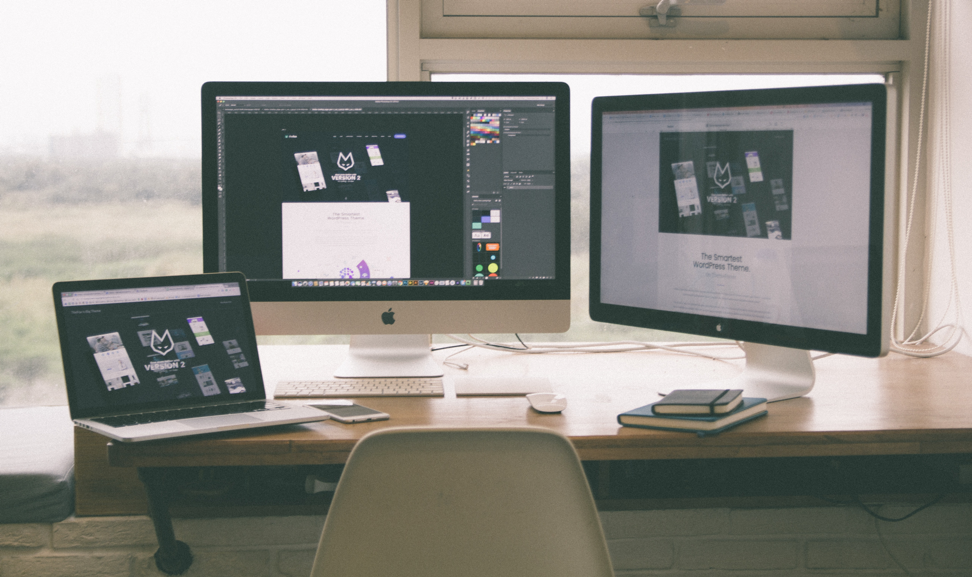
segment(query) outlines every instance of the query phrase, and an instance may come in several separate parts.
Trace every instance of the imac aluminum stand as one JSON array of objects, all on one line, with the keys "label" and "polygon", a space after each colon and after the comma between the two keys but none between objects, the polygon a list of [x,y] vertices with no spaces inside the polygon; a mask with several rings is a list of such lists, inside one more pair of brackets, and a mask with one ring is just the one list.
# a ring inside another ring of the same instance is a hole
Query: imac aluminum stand
[{"label": "imac aluminum stand", "polygon": [[430,335],[352,335],[348,357],[334,373],[335,378],[398,377],[440,377],[444,374],[441,366],[432,358]]},{"label": "imac aluminum stand", "polygon": [[[742,344],[746,356],[745,367],[740,375],[734,378],[695,387],[701,389],[742,389],[744,397],[766,398],[768,402],[772,402],[801,397],[809,393],[813,387],[815,379],[815,373],[809,350],[804,350],[746,342]],[[663,396],[669,394],[669,390],[658,391]]]},{"label": "imac aluminum stand", "polygon": [[800,397],[806,395],[814,387],[815,373],[809,351],[747,342],[743,345],[746,355],[746,365],[741,375],[729,383],[726,387],[743,389],[744,396],[765,398],[770,402]]}]

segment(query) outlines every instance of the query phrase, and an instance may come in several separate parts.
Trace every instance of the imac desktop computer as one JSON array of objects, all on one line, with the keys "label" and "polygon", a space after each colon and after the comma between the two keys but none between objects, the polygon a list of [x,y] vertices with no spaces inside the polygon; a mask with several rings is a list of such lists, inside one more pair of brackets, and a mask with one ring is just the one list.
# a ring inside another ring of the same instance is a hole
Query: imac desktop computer
[{"label": "imac desktop computer", "polygon": [[570,326],[570,229],[569,89],[564,83],[476,83],[384,82],[362,83],[210,82],[202,87],[202,146],[204,271],[241,271],[246,275],[257,335],[351,335],[350,354],[334,377],[435,377],[444,373],[430,355],[430,335],[440,333],[565,332]]},{"label": "imac desktop computer", "polygon": [[595,98],[592,105],[590,315],[597,321],[742,341],[747,363],[738,380],[718,387],[743,389],[745,395],[775,401],[807,395],[815,382],[810,350],[876,357],[888,352],[886,280],[885,185],[886,87],[880,84],[860,85],[728,91]]}]

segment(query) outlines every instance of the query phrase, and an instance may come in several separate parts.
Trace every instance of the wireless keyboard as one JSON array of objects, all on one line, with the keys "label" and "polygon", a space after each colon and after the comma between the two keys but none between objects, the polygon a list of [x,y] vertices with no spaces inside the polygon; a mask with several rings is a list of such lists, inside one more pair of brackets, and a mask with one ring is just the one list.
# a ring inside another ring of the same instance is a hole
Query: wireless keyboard
[{"label": "wireless keyboard", "polygon": [[352,397],[403,396],[443,396],[443,378],[352,378],[350,379],[335,379],[308,381],[282,381],[277,384],[274,397],[280,399]]}]

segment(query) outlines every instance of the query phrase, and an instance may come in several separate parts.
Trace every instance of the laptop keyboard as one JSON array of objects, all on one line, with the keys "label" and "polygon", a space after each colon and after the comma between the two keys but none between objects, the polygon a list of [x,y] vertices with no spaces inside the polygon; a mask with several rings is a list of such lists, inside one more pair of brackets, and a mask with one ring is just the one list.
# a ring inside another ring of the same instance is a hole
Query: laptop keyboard
[{"label": "laptop keyboard", "polygon": [[274,398],[297,398],[361,397],[396,396],[443,396],[443,378],[352,378],[350,379],[333,379],[310,381],[283,381],[278,383],[274,394]]},{"label": "laptop keyboard", "polygon": [[261,400],[256,401],[224,405],[219,405],[178,409],[95,418],[91,420],[115,427],[120,427],[161,422],[182,419],[223,415],[283,409],[288,406],[270,401]]}]

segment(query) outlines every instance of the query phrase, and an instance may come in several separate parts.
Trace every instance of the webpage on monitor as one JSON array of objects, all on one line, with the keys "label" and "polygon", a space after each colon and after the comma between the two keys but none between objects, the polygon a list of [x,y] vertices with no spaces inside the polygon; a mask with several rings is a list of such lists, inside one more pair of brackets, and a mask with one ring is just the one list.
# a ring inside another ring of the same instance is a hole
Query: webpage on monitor
[{"label": "webpage on monitor", "polygon": [[609,304],[853,333],[866,334],[871,138],[872,111],[869,102],[604,113],[602,120],[602,246],[612,248],[602,253],[602,301]]}]

